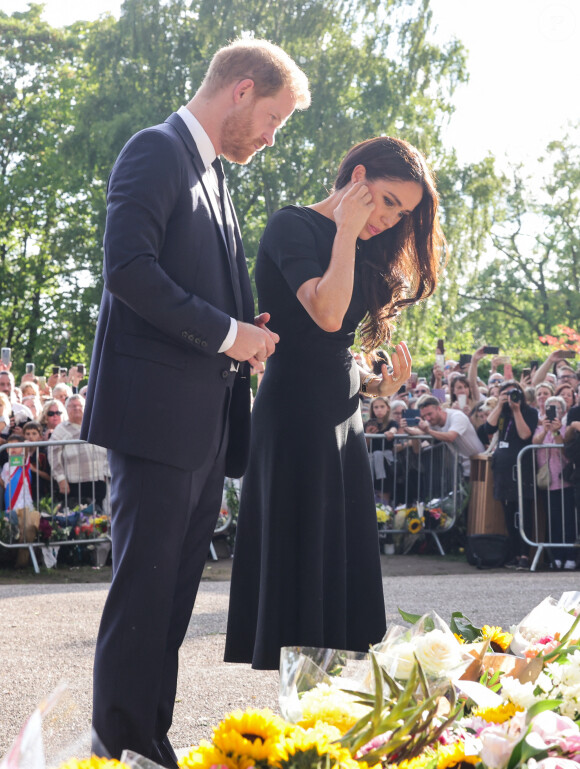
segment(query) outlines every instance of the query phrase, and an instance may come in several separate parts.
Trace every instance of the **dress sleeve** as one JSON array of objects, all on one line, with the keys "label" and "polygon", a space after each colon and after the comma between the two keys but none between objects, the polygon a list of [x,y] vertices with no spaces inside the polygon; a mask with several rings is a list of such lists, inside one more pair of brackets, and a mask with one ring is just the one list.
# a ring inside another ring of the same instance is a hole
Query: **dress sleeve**
[{"label": "dress sleeve", "polygon": [[262,245],[266,252],[279,269],[292,290],[295,294],[303,283],[313,278],[322,277],[324,273],[317,247],[317,242],[313,225],[298,208],[286,208],[275,213],[270,220],[266,228],[262,241]]}]

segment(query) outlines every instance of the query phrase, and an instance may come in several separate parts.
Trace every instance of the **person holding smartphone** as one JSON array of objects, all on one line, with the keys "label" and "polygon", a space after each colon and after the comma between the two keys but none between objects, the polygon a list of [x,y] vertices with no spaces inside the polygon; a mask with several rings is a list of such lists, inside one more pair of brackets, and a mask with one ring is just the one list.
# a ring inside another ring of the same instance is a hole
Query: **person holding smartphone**
[{"label": "person holding smartphone", "polygon": [[[536,467],[538,471],[547,464],[549,471],[549,478],[547,486],[538,490],[544,499],[544,507],[548,514],[547,541],[555,543],[574,543],[576,537],[574,495],[573,485],[564,479],[564,469],[568,463],[561,448],[542,448],[536,452]],[[558,396],[550,396],[545,402],[545,416],[540,421],[533,437],[534,445],[552,444],[562,447],[566,428],[564,422],[564,416],[567,410],[565,400]],[[577,551],[574,547],[548,549],[552,568],[571,570],[576,568]]]},{"label": "person holding smartphone", "polygon": [[[516,525],[516,513],[518,513],[518,493],[516,469],[518,453],[526,446],[530,445],[538,423],[538,411],[526,404],[523,390],[520,384],[512,379],[501,383],[497,406],[492,410],[481,428],[487,436],[497,436],[492,456],[493,484],[494,498],[502,502],[509,541],[508,555],[505,566],[522,570],[529,569],[528,545],[524,542]],[[535,479],[531,454],[527,453],[522,464],[522,486],[523,498],[530,501],[520,513],[520,526],[523,521],[524,529],[531,536],[531,516],[530,512],[535,491]]]}]

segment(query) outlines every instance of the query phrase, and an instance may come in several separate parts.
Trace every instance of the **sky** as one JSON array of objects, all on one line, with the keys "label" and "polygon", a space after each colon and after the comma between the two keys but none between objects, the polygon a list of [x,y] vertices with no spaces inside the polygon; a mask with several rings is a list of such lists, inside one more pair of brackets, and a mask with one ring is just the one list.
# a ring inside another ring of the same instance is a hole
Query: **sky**
[{"label": "sky", "polygon": [[[569,129],[568,122],[580,124],[580,57],[578,53],[578,40],[580,36],[580,0],[431,0],[438,43],[457,37],[468,50],[467,68],[470,74],[469,83],[459,88],[454,97],[456,111],[444,133],[445,144],[456,149],[460,162],[476,162],[492,151],[503,168],[510,162],[533,165],[550,141],[562,138]],[[121,0],[45,0],[45,19],[54,26],[64,26],[78,19],[93,20],[106,11],[119,16]],[[28,0],[0,0],[0,10],[9,13],[26,10]],[[576,128],[576,143],[580,145],[580,128]]]}]

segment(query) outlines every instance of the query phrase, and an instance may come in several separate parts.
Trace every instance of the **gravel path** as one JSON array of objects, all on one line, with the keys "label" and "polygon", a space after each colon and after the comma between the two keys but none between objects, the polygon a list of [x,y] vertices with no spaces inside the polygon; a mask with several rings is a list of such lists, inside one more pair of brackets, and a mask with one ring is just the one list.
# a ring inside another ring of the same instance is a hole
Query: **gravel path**
[{"label": "gravel path", "polygon": [[[0,586],[0,757],[7,750],[22,723],[43,696],[51,692],[61,680],[69,684],[67,699],[45,727],[45,738],[48,763],[53,766],[66,757],[88,755],[89,743],[92,662],[98,626],[108,584],[25,584]],[[183,748],[211,735],[211,729],[229,709],[253,706],[277,709],[278,672],[251,670],[249,666],[222,663],[230,582],[205,582],[201,584],[196,606],[181,655],[180,673],[171,739],[176,748]],[[397,606],[418,614],[433,609],[448,621],[452,610],[462,610],[477,624],[500,624],[505,628],[518,621],[548,594],[558,598],[562,591],[578,589],[578,573],[552,572],[524,573],[501,570],[479,572],[464,566],[452,568],[450,573],[419,574],[408,576],[409,568],[400,570],[404,573],[384,578],[386,612],[389,623],[397,620]]]}]

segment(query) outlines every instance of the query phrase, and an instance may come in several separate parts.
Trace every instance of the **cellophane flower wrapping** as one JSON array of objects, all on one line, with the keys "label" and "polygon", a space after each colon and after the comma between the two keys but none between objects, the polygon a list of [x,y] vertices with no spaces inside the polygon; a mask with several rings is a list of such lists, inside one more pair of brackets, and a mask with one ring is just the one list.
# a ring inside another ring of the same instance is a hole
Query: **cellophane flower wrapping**
[{"label": "cellophane flower wrapping", "polygon": [[333,712],[333,723],[340,722],[345,726],[357,720],[368,708],[356,705],[356,697],[348,692],[357,691],[371,692],[372,688],[372,667],[368,653],[356,652],[334,649],[310,647],[283,647],[281,651],[279,703],[282,716],[291,723],[315,723],[317,712],[320,720],[324,720],[324,713]]},{"label": "cellophane flower wrapping", "polygon": [[516,627],[509,629],[513,636],[509,649],[516,655],[526,657],[532,657],[542,654],[548,653],[557,646],[559,641],[571,627],[575,618],[571,613],[551,597],[547,597],[538,604]]},{"label": "cellophane flower wrapping", "polygon": [[382,641],[374,647],[379,663],[390,676],[398,680],[407,680],[412,670],[415,659],[419,662],[428,680],[441,682],[457,680],[473,660],[472,655],[457,640],[446,623],[434,612],[429,612],[421,617],[410,629],[399,625],[392,625]]}]

